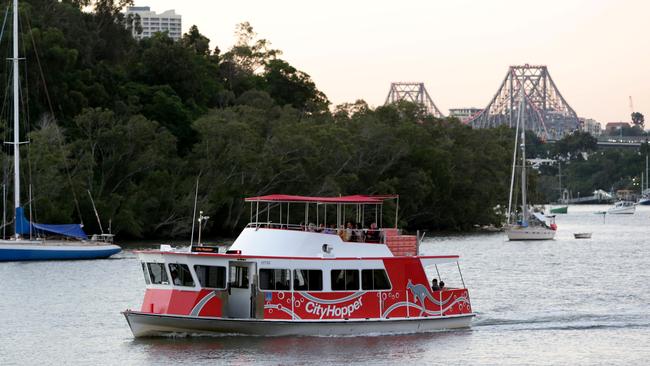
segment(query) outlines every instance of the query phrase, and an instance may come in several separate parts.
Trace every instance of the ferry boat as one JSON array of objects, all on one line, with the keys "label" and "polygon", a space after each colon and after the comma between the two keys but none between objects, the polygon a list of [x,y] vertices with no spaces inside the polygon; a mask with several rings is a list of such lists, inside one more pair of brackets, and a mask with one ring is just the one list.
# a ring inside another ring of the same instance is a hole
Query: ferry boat
[{"label": "ferry boat", "polygon": [[[306,335],[340,335],[409,333],[468,327],[474,314],[456,255],[419,255],[419,235],[402,235],[396,226],[384,229],[382,217],[386,200],[393,203],[395,223],[398,215],[398,196],[373,196],[313,197],[282,195],[270,195],[245,199],[251,204],[250,221],[229,249],[192,244],[189,248],[176,249],[163,245],[159,250],[137,251],[146,284],[144,300],[139,310],[125,310],[123,314],[135,338],[179,334]],[[454,283],[457,287],[431,288],[433,278]],[[347,217],[355,217],[359,225],[343,225]],[[290,215],[295,216],[297,211],[302,224],[291,224]]]}]

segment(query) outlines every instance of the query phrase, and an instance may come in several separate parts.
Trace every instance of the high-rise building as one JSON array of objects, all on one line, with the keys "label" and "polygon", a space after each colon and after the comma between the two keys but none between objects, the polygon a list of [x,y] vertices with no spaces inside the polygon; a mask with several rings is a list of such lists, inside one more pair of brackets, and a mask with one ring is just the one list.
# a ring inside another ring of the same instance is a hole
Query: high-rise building
[{"label": "high-rise building", "polygon": [[584,118],[580,117],[579,120],[580,124],[580,128],[583,132],[587,132],[596,137],[600,136],[602,132],[601,128],[601,124],[595,120],[590,118]]},{"label": "high-rise building", "polygon": [[461,122],[465,122],[478,113],[482,111],[482,109],[478,108],[470,107],[468,108],[455,108],[449,109],[449,116],[458,118]]},{"label": "high-rise building", "polygon": [[134,6],[132,7],[127,7],[126,15],[138,15],[140,19],[140,23],[142,31],[139,33],[137,28],[132,26],[133,37],[137,39],[147,38],[158,32],[167,32],[170,38],[174,39],[176,41],[180,39],[182,34],[181,27],[181,14],[176,14],[174,10],[168,10],[159,14],[151,10],[149,6],[144,6],[138,7]]}]

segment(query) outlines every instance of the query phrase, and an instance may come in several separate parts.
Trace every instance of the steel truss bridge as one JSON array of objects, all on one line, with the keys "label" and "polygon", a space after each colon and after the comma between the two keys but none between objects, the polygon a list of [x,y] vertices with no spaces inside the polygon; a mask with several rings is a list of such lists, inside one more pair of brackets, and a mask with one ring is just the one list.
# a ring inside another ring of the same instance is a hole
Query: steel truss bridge
[{"label": "steel truss bridge", "polygon": [[388,95],[385,101],[385,105],[405,101],[411,102],[420,105],[424,112],[438,118],[444,117],[431,98],[423,83],[419,82],[392,82]]},{"label": "steel truss bridge", "polygon": [[516,122],[519,94],[523,87],[525,100],[524,106],[525,128],[534,131],[540,138],[548,140],[558,139],[579,127],[579,120],[576,113],[563,97],[550,75],[546,66],[536,66],[526,64],[522,66],[510,66],[508,71],[496,94],[485,108],[467,120],[468,124],[475,128],[489,128],[503,125],[514,127]]}]

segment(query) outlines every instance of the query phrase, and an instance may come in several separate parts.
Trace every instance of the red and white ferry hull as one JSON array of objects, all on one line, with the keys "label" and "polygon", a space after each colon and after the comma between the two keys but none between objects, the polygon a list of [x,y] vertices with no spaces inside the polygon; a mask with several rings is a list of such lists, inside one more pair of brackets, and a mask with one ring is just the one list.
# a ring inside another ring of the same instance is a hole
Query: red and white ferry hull
[{"label": "red and white ferry hull", "polygon": [[135,311],[125,311],[123,313],[135,337],[152,337],[179,334],[204,335],[230,334],[237,335],[280,336],[294,335],[299,336],[333,336],[418,333],[469,327],[474,314],[464,314],[440,317],[422,317],[368,320],[364,319],[334,320],[268,320],[246,319],[232,319],[175,315],[152,314]]}]

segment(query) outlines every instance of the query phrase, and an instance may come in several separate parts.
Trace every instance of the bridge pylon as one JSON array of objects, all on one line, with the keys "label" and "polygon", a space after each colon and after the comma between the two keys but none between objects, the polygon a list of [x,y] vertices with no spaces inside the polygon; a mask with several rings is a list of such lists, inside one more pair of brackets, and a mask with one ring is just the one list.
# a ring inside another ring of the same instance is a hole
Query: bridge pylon
[{"label": "bridge pylon", "polygon": [[503,125],[514,127],[516,122],[519,93],[523,87],[526,100],[525,107],[525,129],[534,131],[542,139],[558,139],[579,127],[579,120],[576,113],[563,97],[550,75],[546,66],[525,64],[518,66],[510,66],[508,71],[497,92],[485,109],[470,118],[466,123],[476,128],[488,128]]},{"label": "bridge pylon", "polygon": [[395,103],[401,101],[406,101],[415,103],[421,106],[426,113],[438,118],[443,118],[444,116],[436,106],[422,82],[392,82],[390,88],[388,95],[385,101],[385,105]]}]

